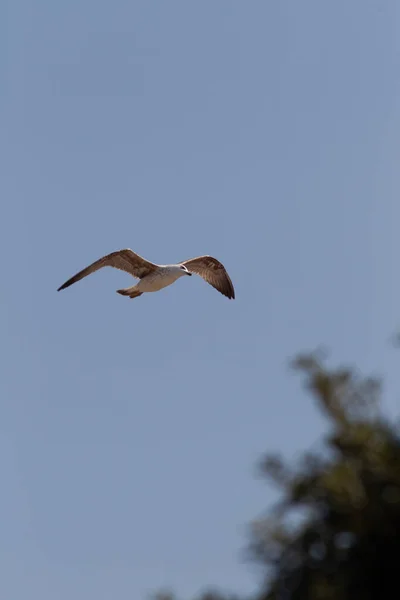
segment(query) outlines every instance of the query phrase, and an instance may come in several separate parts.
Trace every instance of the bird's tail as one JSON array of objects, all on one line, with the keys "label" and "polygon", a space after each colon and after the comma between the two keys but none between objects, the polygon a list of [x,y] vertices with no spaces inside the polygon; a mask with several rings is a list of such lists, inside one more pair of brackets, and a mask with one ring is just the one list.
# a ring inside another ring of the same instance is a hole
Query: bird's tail
[{"label": "bird's tail", "polygon": [[140,296],[144,293],[143,292],[139,292],[136,288],[136,286],[133,286],[133,287],[122,289],[117,290],[117,294],[118,293],[124,296],[128,296],[132,299]]}]

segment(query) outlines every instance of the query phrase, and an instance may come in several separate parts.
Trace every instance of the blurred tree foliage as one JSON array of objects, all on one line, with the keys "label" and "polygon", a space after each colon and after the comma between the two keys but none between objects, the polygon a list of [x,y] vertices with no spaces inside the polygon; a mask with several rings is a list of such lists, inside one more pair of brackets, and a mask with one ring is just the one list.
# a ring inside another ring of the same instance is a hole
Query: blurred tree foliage
[{"label": "blurred tree foliage", "polygon": [[[385,419],[380,406],[381,386],[379,380],[360,377],[355,369],[342,368],[329,370],[322,355],[313,354],[298,357],[292,366],[302,372],[309,391],[328,420],[329,429],[318,452],[304,454],[294,466],[288,465],[278,456],[266,456],[261,463],[261,472],[279,487],[281,494],[279,502],[251,526],[250,556],[261,565],[265,576],[262,589],[253,600],[382,600],[387,597],[400,597],[399,575],[397,568],[400,564],[400,434],[398,426]],[[234,600],[215,592],[207,592],[199,596],[197,600]],[[173,600],[172,596],[160,595],[158,600]]]}]

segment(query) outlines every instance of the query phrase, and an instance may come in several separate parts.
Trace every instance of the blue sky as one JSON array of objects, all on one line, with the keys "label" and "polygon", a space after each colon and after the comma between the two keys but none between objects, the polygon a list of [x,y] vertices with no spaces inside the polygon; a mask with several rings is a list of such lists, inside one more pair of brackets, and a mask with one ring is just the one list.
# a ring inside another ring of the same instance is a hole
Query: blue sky
[{"label": "blue sky", "polygon": [[[325,425],[286,364],[295,353],[323,344],[332,350],[332,360],[356,362],[364,371],[386,375],[390,393],[399,385],[398,355],[387,342],[400,321],[399,159],[400,155],[399,10],[397,1],[214,2],[95,0],[10,0],[1,21],[1,139],[3,217],[0,225],[2,258],[0,470],[2,474],[0,556],[1,594],[9,600],[141,598],[160,587],[173,587],[181,596],[197,593],[204,583],[247,593],[258,584],[251,567],[243,563],[247,524],[274,499],[273,491],[255,477],[255,463],[265,451],[280,451],[290,458],[319,439]],[[127,246],[154,262],[175,262],[201,254],[213,254],[225,264],[235,284],[237,299],[230,302],[197,277],[183,279],[161,292],[129,301],[114,292],[131,281],[124,273],[105,269],[58,295],[56,289],[71,275],[102,255]],[[397,415],[397,396],[386,394],[386,409]]]}]

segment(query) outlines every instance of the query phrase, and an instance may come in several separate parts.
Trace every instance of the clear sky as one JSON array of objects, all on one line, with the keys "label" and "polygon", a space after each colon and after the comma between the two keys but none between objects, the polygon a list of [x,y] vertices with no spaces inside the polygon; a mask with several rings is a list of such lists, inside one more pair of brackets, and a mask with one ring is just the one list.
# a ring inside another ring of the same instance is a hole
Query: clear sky
[{"label": "clear sky", "polygon": [[[295,353],[323,344],[332,350],[332,361],[354,361],[365,371],[386,374],[393,389],[398,382],[399,357],[387,341],[400,322],[399,254],[400,122],[400,10],[398,1],[347,0],[286,2],[258,1],[9,0],[1,9],[1,134],[0,138],[2,217],[0,224],[2,263],[1,309],[0,595],[8,600],[97,600],[142,598],[161,587],[173,587],[181,596],[197,593],[204,583],[246,592],[258,585],[251,567],[243,562],[247,524],[271,502],[274,492],[255,477],[255,464],[264,451],[281,451],[291,458],[314,443],[323,433],[323,422],[286,364]],[[70,276],[104,254],[126,246],[159,263],[177,262],[200,254],[213,254],[225,264],[235,284],[237,300],[229,301],[197,277],[183,279],[163,291],[130,301],[114,293],[134,280],[119,271],[103,270],[59,294],[55,290]],[[391,414],[398,414],[396,393],[385,402]]]}]

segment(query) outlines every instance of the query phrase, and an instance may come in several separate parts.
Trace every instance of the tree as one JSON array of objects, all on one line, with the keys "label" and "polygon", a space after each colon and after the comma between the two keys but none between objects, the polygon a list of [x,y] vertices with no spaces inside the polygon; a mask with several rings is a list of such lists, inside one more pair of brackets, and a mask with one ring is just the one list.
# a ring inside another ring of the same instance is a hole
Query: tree
[{"label": "tree", "polygon": [[[376,600],[400,595],[400,586],[397,568],[400,558],[400,432],[398,426],[385,418],[380,407],[381,385],[377,379],[360,377],[355,369],[342,368],[328,369],[322,356],[315,354],[298,357],[293,366],[304,374],[306,386],[328,420],[330,427],[319,452],[305,453],[294,466],[288,465],[278,456],[267,456],[261,462],[261,472],[281,489],[281,499],[264,517],[251,524],[250,556],[262,565],[265,573],[264,583],[256,600]],[[202,595],[201,600],[223,600],[222,595]]]}]

